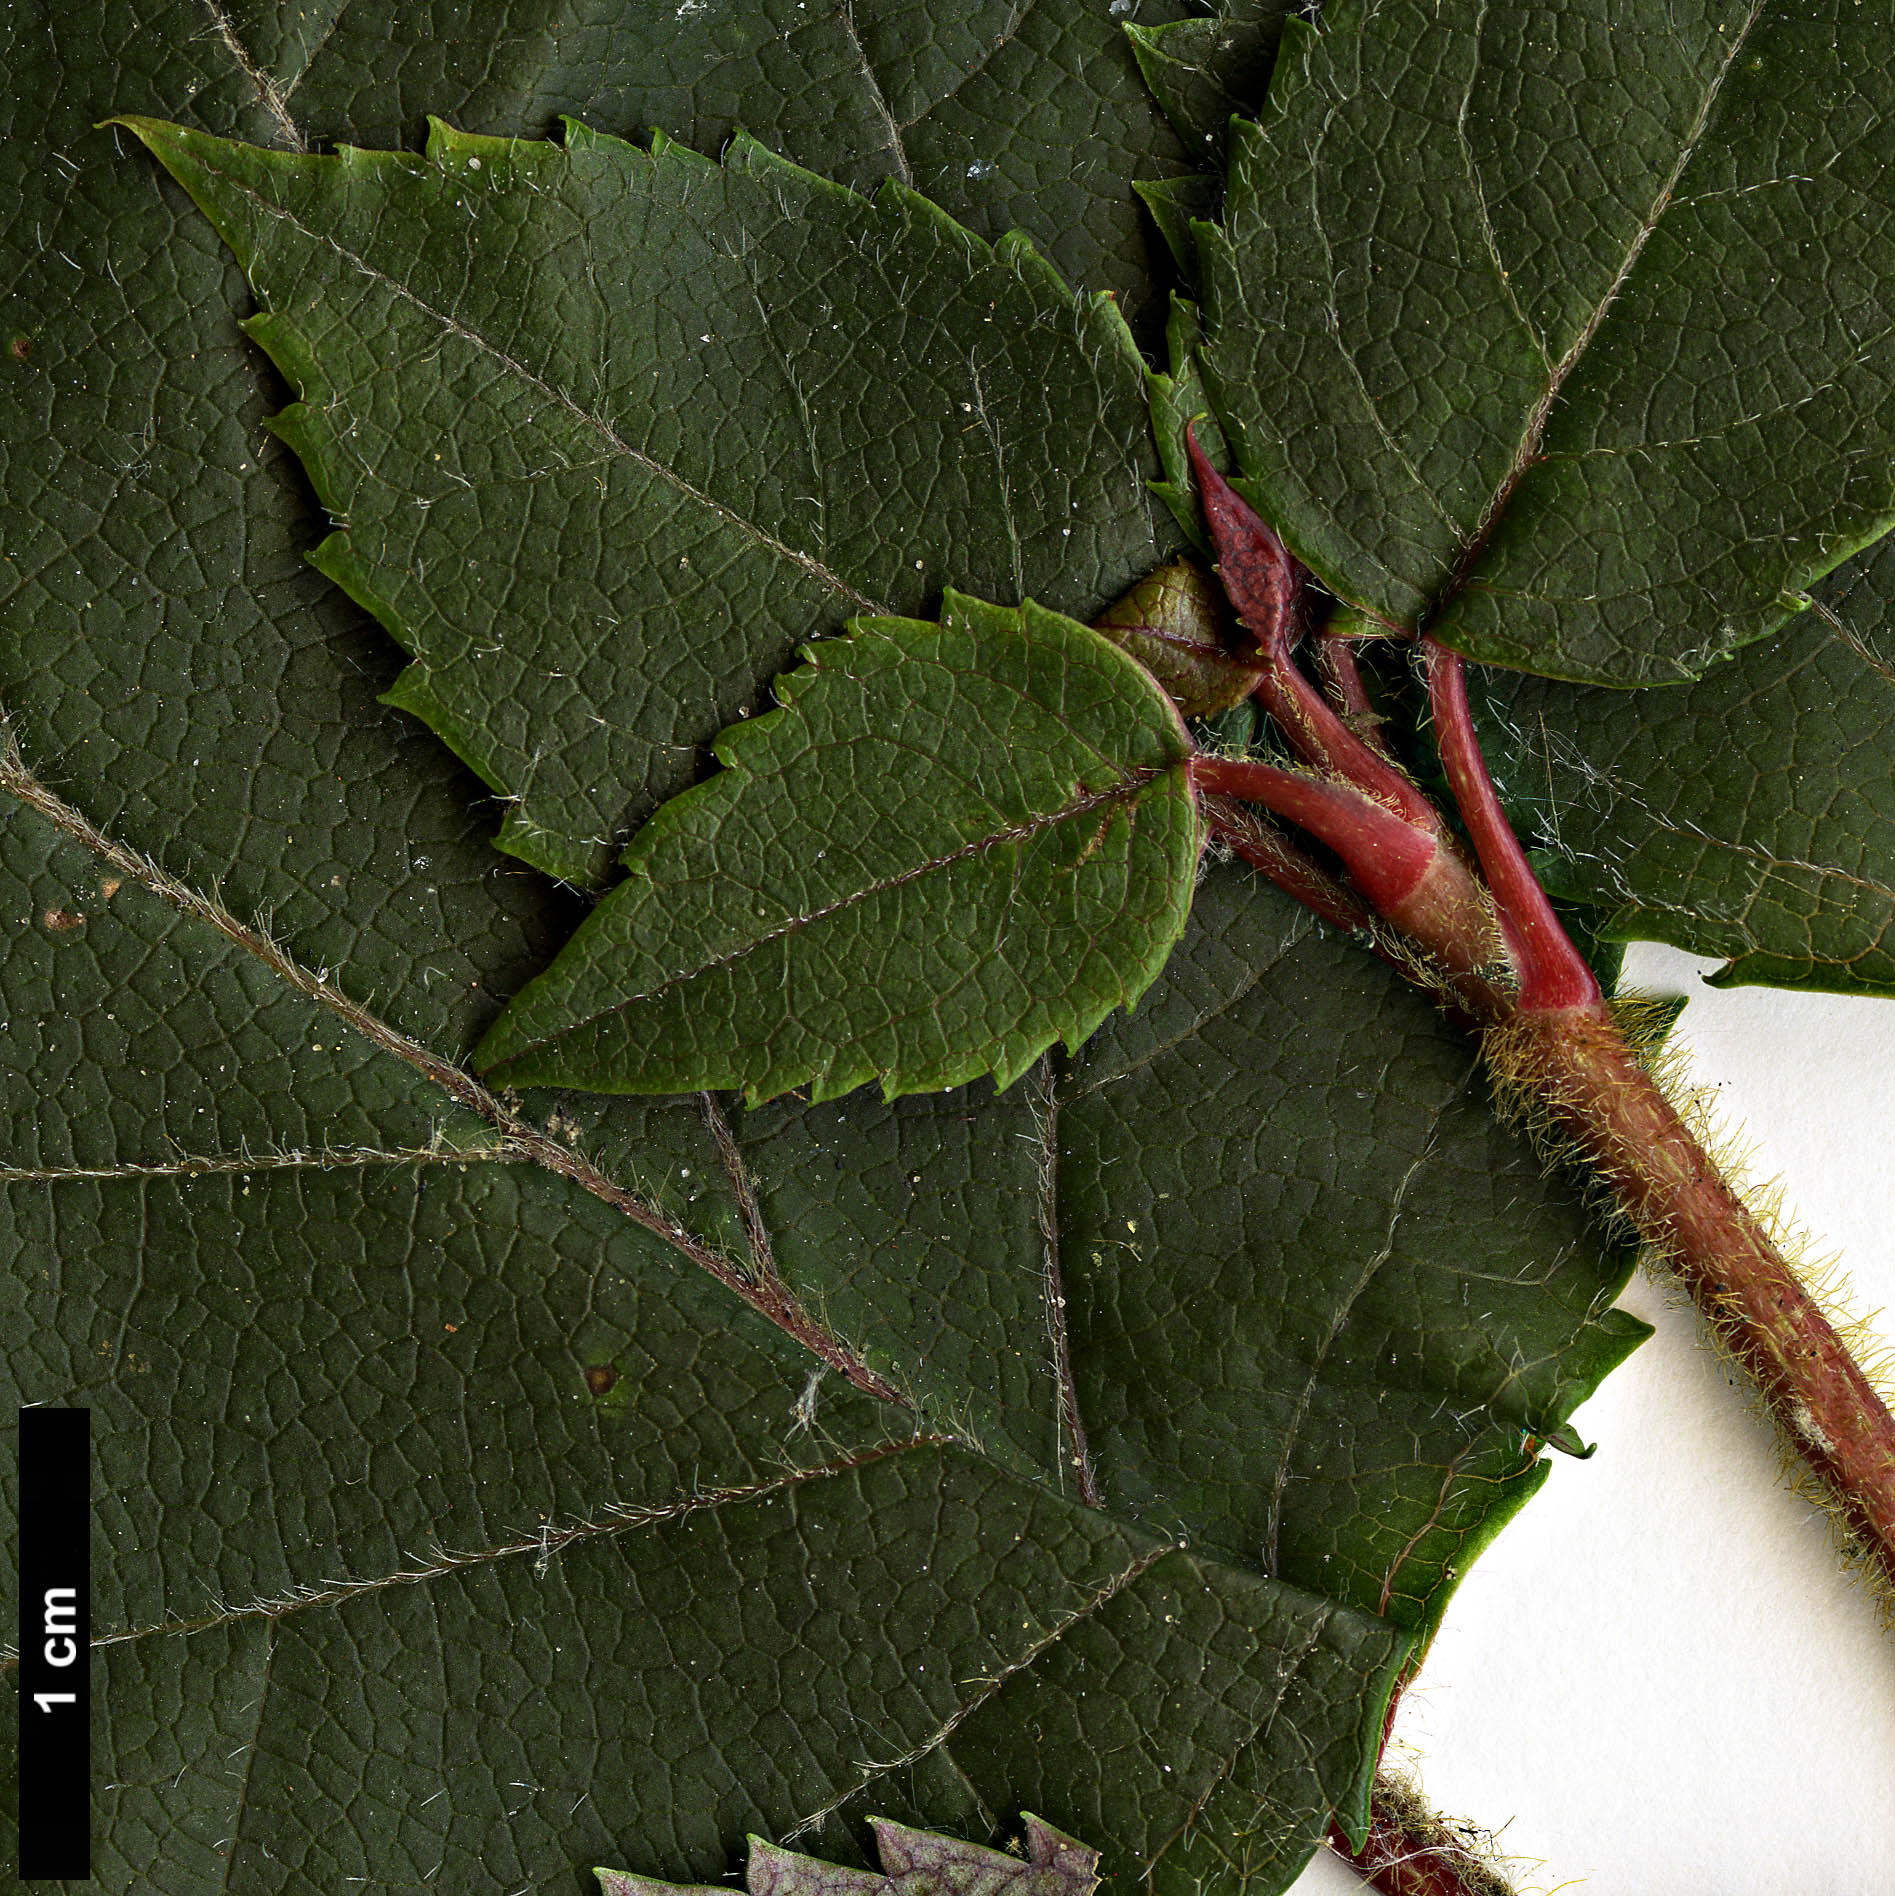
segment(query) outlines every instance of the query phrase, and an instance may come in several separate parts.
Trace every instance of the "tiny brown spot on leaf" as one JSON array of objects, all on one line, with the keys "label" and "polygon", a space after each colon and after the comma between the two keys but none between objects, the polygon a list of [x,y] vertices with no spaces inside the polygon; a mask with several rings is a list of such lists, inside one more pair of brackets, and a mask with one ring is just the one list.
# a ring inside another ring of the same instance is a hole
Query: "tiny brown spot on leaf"
[{"label": "tiny brown spot on leaf", "polygon": [[33,351],[33,341],[31,337],[23,334],[16,334],[10,341],[10,352],[14,359],[21,362],[28,361]]},{"label": "tiny brown spot on leaf", "polygon": [[83,926],[86,918],[83,914],[52,906],[45,911],[42,919],[45,927],[52,932],[70,932]]},{"label": "tiny brown spot on leaf", "polygon": [[587,1365],[583,1371],[584,1380],[590,1393],[596,1397],[603,1397],[611,1391],[620,1378],[620,1371],[611,1363]]},{"label": "tiny brown spot on leaf", "polygon": [[114,897],[122,885],[122,878],[113,877],[102,879],[100,886],[100,894],[103,899],[109,900]]}]

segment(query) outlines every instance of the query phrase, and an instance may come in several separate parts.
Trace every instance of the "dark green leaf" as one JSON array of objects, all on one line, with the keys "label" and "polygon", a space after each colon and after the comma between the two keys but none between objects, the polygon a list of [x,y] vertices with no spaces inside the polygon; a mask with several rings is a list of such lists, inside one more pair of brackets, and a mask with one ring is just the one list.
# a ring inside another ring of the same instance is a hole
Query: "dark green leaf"
[{"label": "dark green leaf", "polygon": [[778,681],[779,711],[723,733],[716,751],[726,770],[664,808],[625,853],[629,877],[605,897],[551,969],[528,987],[480,1044],[476,1063],[500,1083],[653,1093],[741,1087],[753,1102],[807,1083],[813,1100],[833,1098],[879,1076],[887,1095],[953,1086],[988,1072],[1007,1087],[1058,1037],[1075,1049],[1113,1008],[1132,1005],[1162,967],[1188,911],[1201,833],[1185,767],[1194,747],[1176,711],[1147,674],[1096,633],[1030,605],[1016,612],[949,593],[939,626],[899,620],[858,620],[852,638],[810,648],[808,667]]},{"label": "dark green leaf", "polygon": [[1223,203],[1222,179],[1210,173],[1194,173],[1178,179],[1139,182],[1134,187],[1170,251],[1180,279],[1194,293],[1197,286],[1197,253],[1194,223],[1214,217]]},{"label": "dark green leaf", "polygon": [[[1338,1811],[1356,1815],[1400,1638],[1348,1602],[1422,1625],[1480,1541],[1538,1478],[1520,1432],[1554,1422],[1631,1333],[1598,1315],[1624,1267],[1490,1116],[1451,1033],[1377,969],[1217,870],[1177,961],[1177,1040],[1057,1113],[1098,1154],[1051,1163],[1034,1106],[1086,1084],[1084,1063],[1013,1090],[759,1108],[727,1146],[697,1103],[547,1101],[591,1186],[522,1157],[493,1121],[230,935],[146,892],[90,823],[279,931],[291,971],[320,967],[439,1077],[570,923],[571,910],[485,843],[492,815],[426,732],[373,700],[394,669],[381,635],[298,558],[322,527],[261,417],[279,400],[232,322],[243,283],[181,195],[88,127],[109,111],[144,110],[249,139],[395,138],[429,105],[503,131],[602,93],[630,26],[471,5],[430,38],[392,8],[222,9],[143,3],[9,11],[9,328],[32,347],[0,358],[10,529],[0,674],[34,759],[85,815],[53,827],[6,795],[10,944],[2,955],[8,1131],[0,1196],[16,1398],[91,1405],[100,1451],[101,1887],[118,1892],[346,1888],[352,1878],[568,1892],[587,1859],[712,1879],[754,1826],[781,1835],[891,1759],[809,1846],[853,1856],[863,1808],[976,1835],[1021,1799],[1108,1846],[1120,1877],[1203,1802],[1160,1871],[1171,1887],[1280,1889]],[[1471,1208],[1465,1227],[1397,1219],[1399,1244],[1312,1374],[1307,1335],[1275,1331],[1267,1288],[1291,1274],[1339,1311],[1422,1152]],[[1250,1491],[1205,1478],[1203,1452],[1165,1422],[1173,1387],[1197,1427],[1251,1443],[1245,1411],[1314,1386],[1308,1421],[1251,1451],[1288,1456],[1278,1575],[1265,1571]],[[918,1396],[924,1415],[870,1403],[679,1254],[691,1242],[738,1280],[767,1266],[876,1372]],[[1069,1353],[1099,1452],[1107,1509],[1076,1505],[1059,1368],[1059,1235],[1089,1335]],[[1167,1237],[1187,1266],[1172,1296],[1146,1220],[1179,1212],[1175,1174],[1217,1185]],[[963,1682],[1051,1624],[1060,1634],[980,1705]],[[924,1591],[940,1560],[1001,1577],[979,1601]],[[1075,203],[1112,197],[1104,140],[1068,171]],[[782,107],[793,152],[835,89],[815,82]],[[990,122],[1034,94],[996,57]],[[629,1198],[679,1231],[670,1245],[621,1214]],[[1544,1365],[1523,1398],[1495,1362]],[[1386,1396],[1377,1348],[1410,1341]],[[1101,1605],[1096,1596],[1154,1549],[1159,1559]],[[1460,1299],[1501,1278],[1506,1308]],[[694,753],[711,716],[665,738]],[[1038,6],[1006,53],[1057,16]],[[1278,1583],[1301,1572],[1336,1605]]]},{"label": "dark green leaf", "polygon": [[1525,678],[1489,677],[1482,732],[1520,821],[1542,843],[1541,870],[1559,892],[1603,907],[1602,924],[1615,937],[1665,940],[1702,954],[1731,958],[1720,980],[1895,994],[1895,624],[1895,547],[1886,541],[1816,586],[1814,607],[1779,638],[1745,651],[1691,686],[1633,695]]},{"label": "dark green leaf", "polygon": [[7,507],[0,563],[0,695],[57,779],[84,784],[88,815],[246,910],[268,912],[315,965],[346,965],[405,1028],[462,1048],[573,924],[539,879],[491,852],[492,817],[467,774],[442,767],[433,736],[374,702],[395,671],[387,638],[303,560],[322,530],[292,459],[263,429],[282,392],[259,384],[257,352],[234,327],[246,295],[241,274],[189,202],[135,155],[133,140],[93,125],[109,109],[190,102],[218,129],[267,137],[272,121],[193,0],[19,8],[0,16],[7,190],[0,211],[0,333],[26,341],[24,356],[0,345],[0,474]]},{"label": "dark green leaf", "polygon": [[467,137],[437,125],[426,157],[346,151],[336,158],[289,157],[143,121],[136,128],[214,216],[267,308],[249,327],[304,395],[272,425],[302,457],[340,531],[322,544],[316,564],[380,616],[414,657],[391,700],[427,720],[511,805],[501,846],[568,880],[598,881],[628,825],[696,775],[699,743],[743,712],[800,641],[863,611],[912,613],[932,605],[945,579],[1015,603],[1029,594],[1085,617],[1117,595],[1164,552],[1144,480],[1158,471],[1143,421],[1142,365],[1109,298],[1075,302],[1052,270],[1017,236],[991,250],[911,193],[889,186],[874,206],[740,140],[721,167],[669,143],[648,153],[573,126],[565,148]]},{"label": "dark green leaf", "polygon": [[[329,2],[313,8],[232,7],[236,27],[308,143],[414,144],[430,113],[490,134],[543,138],[563,111],[626,137],[657,127],[703,151],[716,151],[736,128],[824,175],[864,191],[886,177],[911,185],[989,240],[1023,227],[1077,284],[1117,292],[1135,324],[1163,318],[1150,232],[1129,192],[1130,179],[1182,174],[1191,161],[1144,84],[1122,27],[1134,9],[1080,0],[746,0],[741,6],[641,0],[576,12],[544,0],[469,0],[363,8]],[[1135,16],[1152,25],[1193,11],[1176,0],[1138,0]]]},{"label": "dark green leaf", "polygon": [[1264,96],[1285,20],[1296,10],[1287,0],[1239,0],[1219,6],[1213,16],[1159,25],[1131,25],[1127,29],[1141,72],[1192,159],[1205,167],[1223,163],[1228,123],[1235,113],[1254,114]]},{"label": "dark green leaf", "polygon": [[1475,656],[1567,677],[1628,685],[1678,679],[1782,625],[1801,589],[1884,531],[1895,511],[1895,289],[1895,53],[1874,11],[1844,0],[1791,9],[1733,0],[1689,8],[1584,0],[1558,12],[1394,1],[1330,7],[1321,30],[1291,22],[1263,121],[1235,140],[1225,229],[1205,235],[1208,374],[1255,503],[1342,598],[1398,624],[1420,621]]},{"label": "dark green leaf", "polygon": [[1221,472],[1230,472],[1229,446],[1214,414],[1199,371],[1197,352],[1202,332],[1200,311],[1194,302],[1174,296],[1167,328],[1168,373],[1151,372],[1148,377],[1152,425],[1166,477],[1151,488],[1170,510],[1182,530],[1208,561],[1213,553],[1201,512],[1187,446],[1188,431],[1194,430],[1200,447]]},{"label": "dark green leaf", "polygon": [[[711,1869],[744,1824],[851,1847],[843,1821],[869,1796],[935,1822],[968,1822],[1033,1781],[1042,1807],[1107,1837],[1121,1870],[1164,1858],[1160,1887],[1191,1889],[1197,1859],[1257,1832],[1287,1878],[1336,1814],[1359,1825],[1382,1704],[1410,1645],[1397,1628],[1056,1493],[846,1390],[812,1400],[799,1350],[625,1219],[595,1175],[556,1176],[451,1101],[423,1050],[390,1034],[162,876],[97,891],[114,853],[9,762],[4,901],[49,915],[6,959],[8,1097],[35,1091],[22,1062],[51,1059],[38,1084],[117,1107],[5,1172],[4,1251],[16,1394],[82,1400],[98,1415],[109,1760],[108,1884],[144,1886],[143,1839],[176,1831],[179,1875],[227,1850],[236,1883],[332,1886],[403,1863],[556,1888],[574,1849],[605,1850],[609,1808],[572,1822],[583,1791],[635,1787],[640,1858],[667,1872]],[[1045,1734],[1084,1725],[1102,1737],[1098,1754],[1040,1754]],[[93,1030],[62,1049],[47,1034],[69,1012]]]},{"label": "dark green leaf", "polygon": [[1544,1477],[1525,1440],[1549,1435],[1646,1331],[1608,1306],[1632,1268],[1630,1253],[1600,1246],[1576,1200],[1518,1137],[1499,1128],[1466,1040],[1387,970],[1235,866],[1208,873],[1181,943],[1137,1015],[1110,1020],[1075,1061],[1058,1058],[1012,1092],[917,1096],[886,1105],[863,1093],[820,1107],[785,1101],[743,1115],[736,1126],[785,1275],[876,1361],[897,1365],[929,1415],[951,1417],[1006,1465],[1073,1482],[1080,1443],[1103,1498],[1157,1529],[1184,1527],[1193,1543],[1418,1628],[1431,1624],[1467,1562]]}]

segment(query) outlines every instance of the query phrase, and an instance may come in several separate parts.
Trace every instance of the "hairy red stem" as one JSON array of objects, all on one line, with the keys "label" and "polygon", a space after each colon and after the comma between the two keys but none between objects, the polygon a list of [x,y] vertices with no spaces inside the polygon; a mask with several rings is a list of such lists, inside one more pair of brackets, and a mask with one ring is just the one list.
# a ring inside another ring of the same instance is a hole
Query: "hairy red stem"
[{"label": "hairy red stem", "polygon": [[[1506,818],[1471,724],[1462,659],[1430,641],[1423,646],[1442,765],[1487,883],[1475,879],[1438,814],[1421,824],[1387,790],[1392,773],[1417,798],[1419,790],[1354,737],[1289,660],[1284,551],[1250,511],[1201,467],[1207,507],[1222,510],[1221,571],[1242,573],[1248,560],[1267,576],[1251,590],[1276,617],[1260,646],[1269,671],[1268,702],[1291,706],[1284,733],[1319,776],[1259,761],[1198,757],[1191,769],[1198,790],[1258,804],[1328,847],[1342,862],[1353,890],[1415,952],[1410,972],[1475,1026],[1501,1091],[1558,1154],[1585,1159],[1642,1237],[1678,1275],[1828,1493],[1868,1559],[1895,1592],[1895,1419],[1775,1240],[1719,1169],[1624,1037],[1590,969],[1567,935]],[[1274,863],[1263,871],[1332,920],[1338,911],[1319,886],[1305,892]],[[1302,715],[1311,699],[1322,717]]]},{"label": "hairy red stem", "polygon": [[1557,1155],[1586,1161],[1644,1240],[1672,1266],[1834,1501],[1836,1511],[1895,1595],[1895,1419],[1766,1227],[1748,1207],[1626,1040],[1588,965],[1569,938],[1505,815],[1472,724],[1462,658],[1431,640],[1421,641],[1440,759],[1481,872],[1476,876],[1455,831],[1393,759],[1348,726],[1369,704],[1353,655],[1340,646],[1319,652],[1329,699],[1300,674],[1294,660],[1306,575],[1279,539],[1210,464],[1192,437],[1189,447],[1226,592],[1255,639],[1262,675],[1256,691],[1306,772],[1252,759],[1196,758],[1191,772],[1198,791],[1260,805],[1334,852],[1350,884],[1338,902],[1335,881],[1307,859],[1224,828],[1223,840],[1323,917],[1360,929],[1356,897],[1386,926],[1368,932],[1371,944],[1475,1028],[1502,1093]]},{"label": "hairy red stem", "polygon": [[1328,923],[1350,932],[1370,932],[1376,920],[1369,909],[1279,832],[1230,799],[1209,794],[1203,801],[1211,835],[1253,868]]},{"label": "hairy red stem", "polygon": [[1535,876],[1500,804],[1469,716],[1462,659],[1431,641],[1423,643],[1442,762],[1494,897],[1520,979],[1519,991],[1489,1024],[1484,1043],[1496,1078],[1532,1114],[1542,1112],[1609,1187],[1640,1235],[1670,1264],[1725,1345],[1754,1378],[1771,1412],[1828,1490],[1863,1551],[1891,1587],[1895,1587],[1895,1420],[1806,1285],[1629,1045]]},{"label": "hairy red stem", "polygon": [[1539,1107],[1607,1184],[1637,1229],[1672,1268],[1731,1353],[1753,1377],[1775,1419],[1825,1485],[1845,1522],[1886,1584],[1895,1590],[1895,1419],[1766,1228],[1745,1203],[1601,1008],[1519,1012],[1490,1026],[1485,1038],[1491,1064],[1503,1086],[1531,1111]]},{"label": "hairy red stem", "polygon": [[1192,780],[1199,788],[1256,803],[1293,822],[1341,856],[1354,883],[1377,912],[1385,915],[1407,903],[1427,877],[1439,850],[1429,835],[1419,831],[1360,789],[1257,760],[1198,757],[1191,764]]},{"label": "hairy red stem", "polygon": [[1329,702],[1340,712],[1351,729],[1369,746],[1392,763],[1395,759],[1381,730],[1381,720],[1370,698],[1354,648],[1354,639],[1325,631],[1312,641],[1313,667]]},{"label": "hairy red stem", "polygon": [[1416,945],[1439,971],[1454,1000],[1479,1019],[1490,1018],[1505,1002],[1491,977],[1503,963],[1503,949],[1490,904],[1458,854],[1434,831],[1419,831],[1364,791],[1258,761],[1197,757],[1191,764],[1192,780],[1198,788],[1256,803],[1302,828],[1341,858],[1353,886],[1381,918]]},{"label": "hairy red stem", "polygon": [[1512,1896],[1511,1887],[1498,1872],[1478,1857],[1447,1823],[1426,1809],[1419,1796],[1378,1780],[1372,1802],[1372,1824],[1362,1850],[1354,1850],[1338,1832],[1331,1835],[1330,1847],[1363,1876],[1370,1886],[1388,1896]]}]

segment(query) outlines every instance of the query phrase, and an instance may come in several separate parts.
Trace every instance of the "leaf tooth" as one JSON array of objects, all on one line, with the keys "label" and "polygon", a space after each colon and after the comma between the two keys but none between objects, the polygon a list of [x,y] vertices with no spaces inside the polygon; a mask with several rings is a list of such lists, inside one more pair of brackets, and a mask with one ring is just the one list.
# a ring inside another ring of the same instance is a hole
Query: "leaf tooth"
[{"label": "leaf tooth", "polygon": [[1056,1828],[1031,1812],[1021,1812],[1029,1863],[1036,1866],[1057,1868],[1082,1890],[1088,1890],[1096,1880],[1100,1852]]},{"label": "leaf tooth", "polygon": [[872,1817],[868,1820],[875,1834],[878,1855],[890,1878],[924,1871],[934,1884],[971,1872],[983,1877],[1003,1877],[1008,1883],[1018,1877],[1024,1867],[1018,1858],[964,1840],[918,1829],[887,1819]]},{"label": "leaf tooth", "polygon": [[878,1872],[841,1866],[789,1851],[760,1836],[751,1835],[745,1883],[750,1896],[872,1896],[887,1889],[887,1878]]}]

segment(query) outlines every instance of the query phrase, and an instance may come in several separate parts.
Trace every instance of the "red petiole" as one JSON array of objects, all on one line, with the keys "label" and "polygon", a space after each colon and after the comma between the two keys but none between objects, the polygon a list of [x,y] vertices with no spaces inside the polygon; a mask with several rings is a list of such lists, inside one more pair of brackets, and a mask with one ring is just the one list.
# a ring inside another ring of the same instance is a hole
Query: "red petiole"
[{"label": "red petiole", "polygon": [[[1388,750],[1352,729],[1374,715],[1351,652],[1333,647],[1319,658],[1326,696],[1295,665],[1307,575],[1280,540],[1209,463],[1192,437],[1189,446],[1224,588],[1256,645],[1256,694],[1302,768],[1200,755],[1191,768],[1215,837],[1323,918],[1370,936],[1377,950],[1422,981],[1479,1035],[1500,1092],[1565,1157],[1581,1157],[1605,1183],[1627,1219],[1682,1280],[1734,1356],[1749,1369],[1793,1444],[1820,1476],[1864,1556],[1895,1587],[1895,1421],[1770,1233],[1728,1182],[1627,1042],[1590,968],[1571,942],[1505,816],[1473,728],[1461,657],[1426,637],[1420,642],[1440,760],[1480,873],[1476,874],[1454,829]],[[1341,863],[1342,882],[1268,826],[1242,820],[1237,805],[1255,805],[1306,834]]]}]

